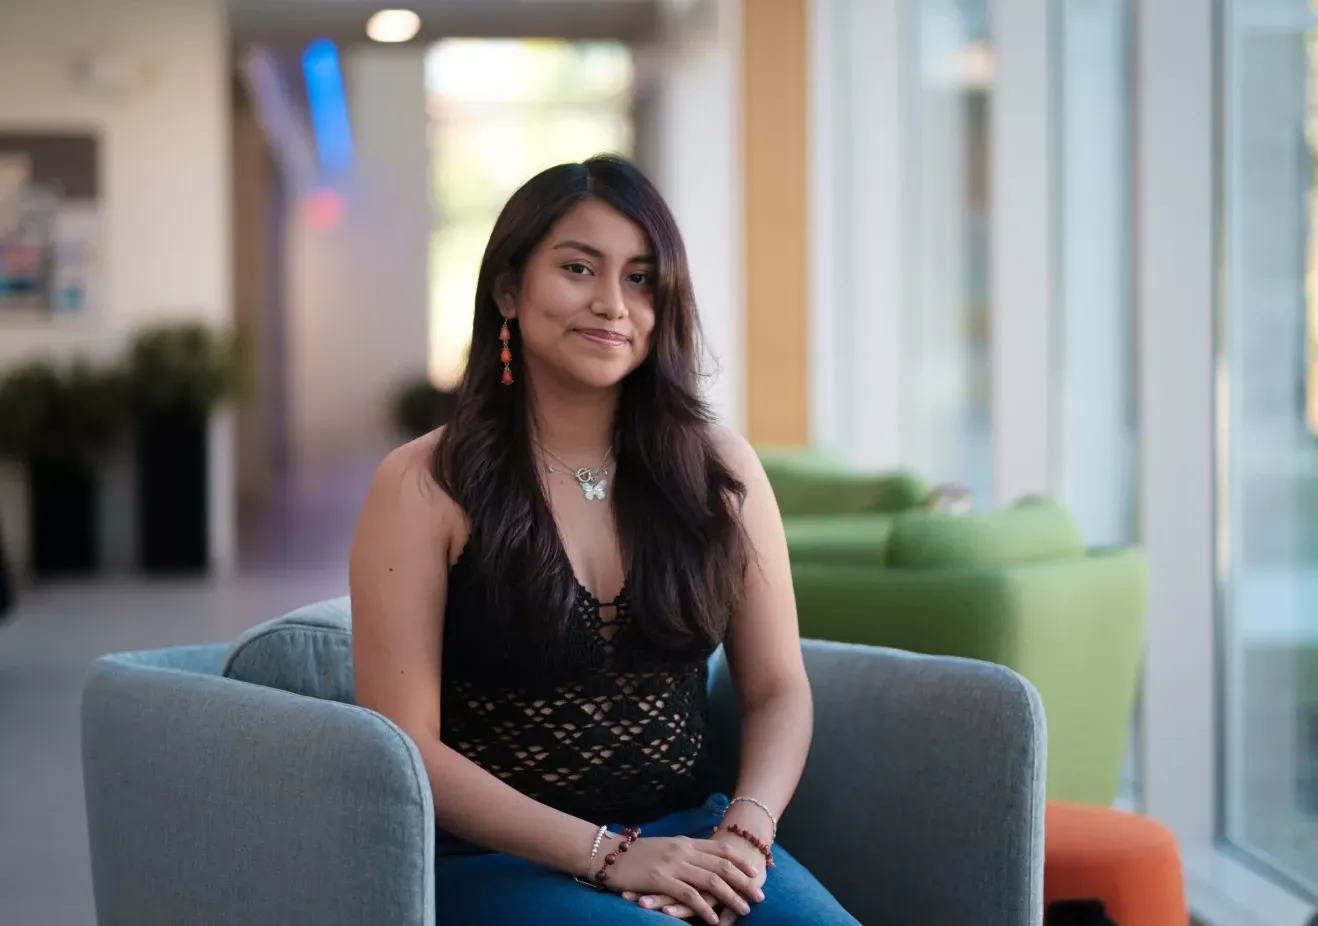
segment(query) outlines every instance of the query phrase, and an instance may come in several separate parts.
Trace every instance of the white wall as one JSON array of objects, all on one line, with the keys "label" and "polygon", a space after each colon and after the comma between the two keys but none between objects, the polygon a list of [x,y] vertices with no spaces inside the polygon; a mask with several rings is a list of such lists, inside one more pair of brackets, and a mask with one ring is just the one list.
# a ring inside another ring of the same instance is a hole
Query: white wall
[{"label": "white wall", "polygon": [[708,352],[712,355],[717,375],[708,385],[707,396],[726,425],[742,431],[745,421],[743,191],[740,0],[698,0],[681,5],[681,22],[662,51],[659,84],[653,111],[655,120],[653,179],[671,206],[685,241]]},{"label": "white wall", "polygon": [[[80,349],[103,356],[119,349],[134,326],[160,318],[188,316],[222,324],[230,319],[228,25],[221,0],[43,0],[0,4],[0,130],[90,130],[101,138],[100,186],[104,205],[104,283],[95,308],[84,317],[51,322],[0,320],[0,366],[37,352],[65,355]],[[228,568],[234,557],[232,442],[228,422],[219,422],[214,449],[212,547],[218,569]],[[101,95],[79,86],[73,76],[73,56],[90,49],[114,54],[118,61],[148,70],[148,76],[138,88],[118,96]],[[111,564],[125,566],[129,506],[122,504],[128,469],[121,465],[112,476],[106,544]]]},{"label": "white wall", "polygon": [[428,302],[428,244],[433,224],[430,204],[423,48],[361,49],[346,54],[343,65],[356,154],[350,173],[334,184],[344,197],[345,211],[340,226],[326,231],[308,225],[302,197],[290,197],[288,257],[288,330],[292,464],[300,480],[316,480],[343,466],[380,456],[393,438],[386,418],[389,395],[402,378],[425,373],[427,366]]}]

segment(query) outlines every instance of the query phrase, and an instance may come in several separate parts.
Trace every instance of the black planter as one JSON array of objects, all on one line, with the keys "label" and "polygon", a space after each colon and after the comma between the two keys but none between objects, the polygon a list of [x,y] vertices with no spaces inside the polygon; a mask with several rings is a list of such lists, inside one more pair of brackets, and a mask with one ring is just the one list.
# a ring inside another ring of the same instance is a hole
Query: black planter
[{"label": "black planter", "polygon": [[205,572],[209,568],[208,463],[208,419],[190,408],[147,413],[138,418],[136,433],[139,556],[141,571],[151,574],[195,574]]},{"label": "black planter", "polygon": [[31,459],[26,462],[30,503],[30,527],[32,572],[35,579],[43,579],[89,575],[98,570],[99,494],[95,469],[91,464],[82,461],[61,459]]},{"label": "black planter", "polygon": [[11,564],[8,556],[4,539],[4,523],[0,520],[0,616],[6,614],[13,606],[16,597],[15,582]]}]

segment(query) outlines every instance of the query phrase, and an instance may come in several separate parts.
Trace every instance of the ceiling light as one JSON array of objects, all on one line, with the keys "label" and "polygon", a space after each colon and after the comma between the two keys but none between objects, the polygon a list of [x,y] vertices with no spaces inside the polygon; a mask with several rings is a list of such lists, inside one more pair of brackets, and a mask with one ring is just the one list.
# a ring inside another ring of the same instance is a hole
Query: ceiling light
[{"label": "ceiling light", "polygon": [[989,43],[980,41],[967,44],[961,51],[960,75],[963,85],[973,90],[986,90],[994,84],[996,69],[996,58],[994,49]]},{"label": "ceiling light", "polygon": [[372,40],[384,43],[396,43],[407,42],[416,36],[420,28],[420,16],[411,10],[387,9],[379,11],[370,17],[366,26],[366,34]]}]

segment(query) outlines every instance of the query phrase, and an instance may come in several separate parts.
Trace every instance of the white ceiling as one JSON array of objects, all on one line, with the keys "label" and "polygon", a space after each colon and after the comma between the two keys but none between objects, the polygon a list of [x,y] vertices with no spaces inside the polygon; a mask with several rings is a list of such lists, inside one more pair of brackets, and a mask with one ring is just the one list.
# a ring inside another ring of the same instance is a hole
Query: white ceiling
[{"label": "white ceiling", "polygon": [[363,27],[368,15],[385,6],[396,5],[418,11],[424,24],[418,42],[453,35],[511,36],[551,35],[578,38],[614,38],[640,42],[655,36],[661,13],[690,0],[387,0],[229,0],[233,30],[239,41],[300,41],[319,35],[343,41],[364,40]]}]

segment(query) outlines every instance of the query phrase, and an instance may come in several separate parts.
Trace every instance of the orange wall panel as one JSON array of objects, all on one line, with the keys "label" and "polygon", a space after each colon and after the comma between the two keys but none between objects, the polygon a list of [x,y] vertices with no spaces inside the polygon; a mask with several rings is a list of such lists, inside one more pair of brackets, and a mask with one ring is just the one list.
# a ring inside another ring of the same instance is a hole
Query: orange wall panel
[{"label": "orange wall panel", "polygon": [[747,433],[755,444],[789,446],[805,444],[808,436],[809,353],[807,308],[807,0],[742,0],[745,188]]}]

